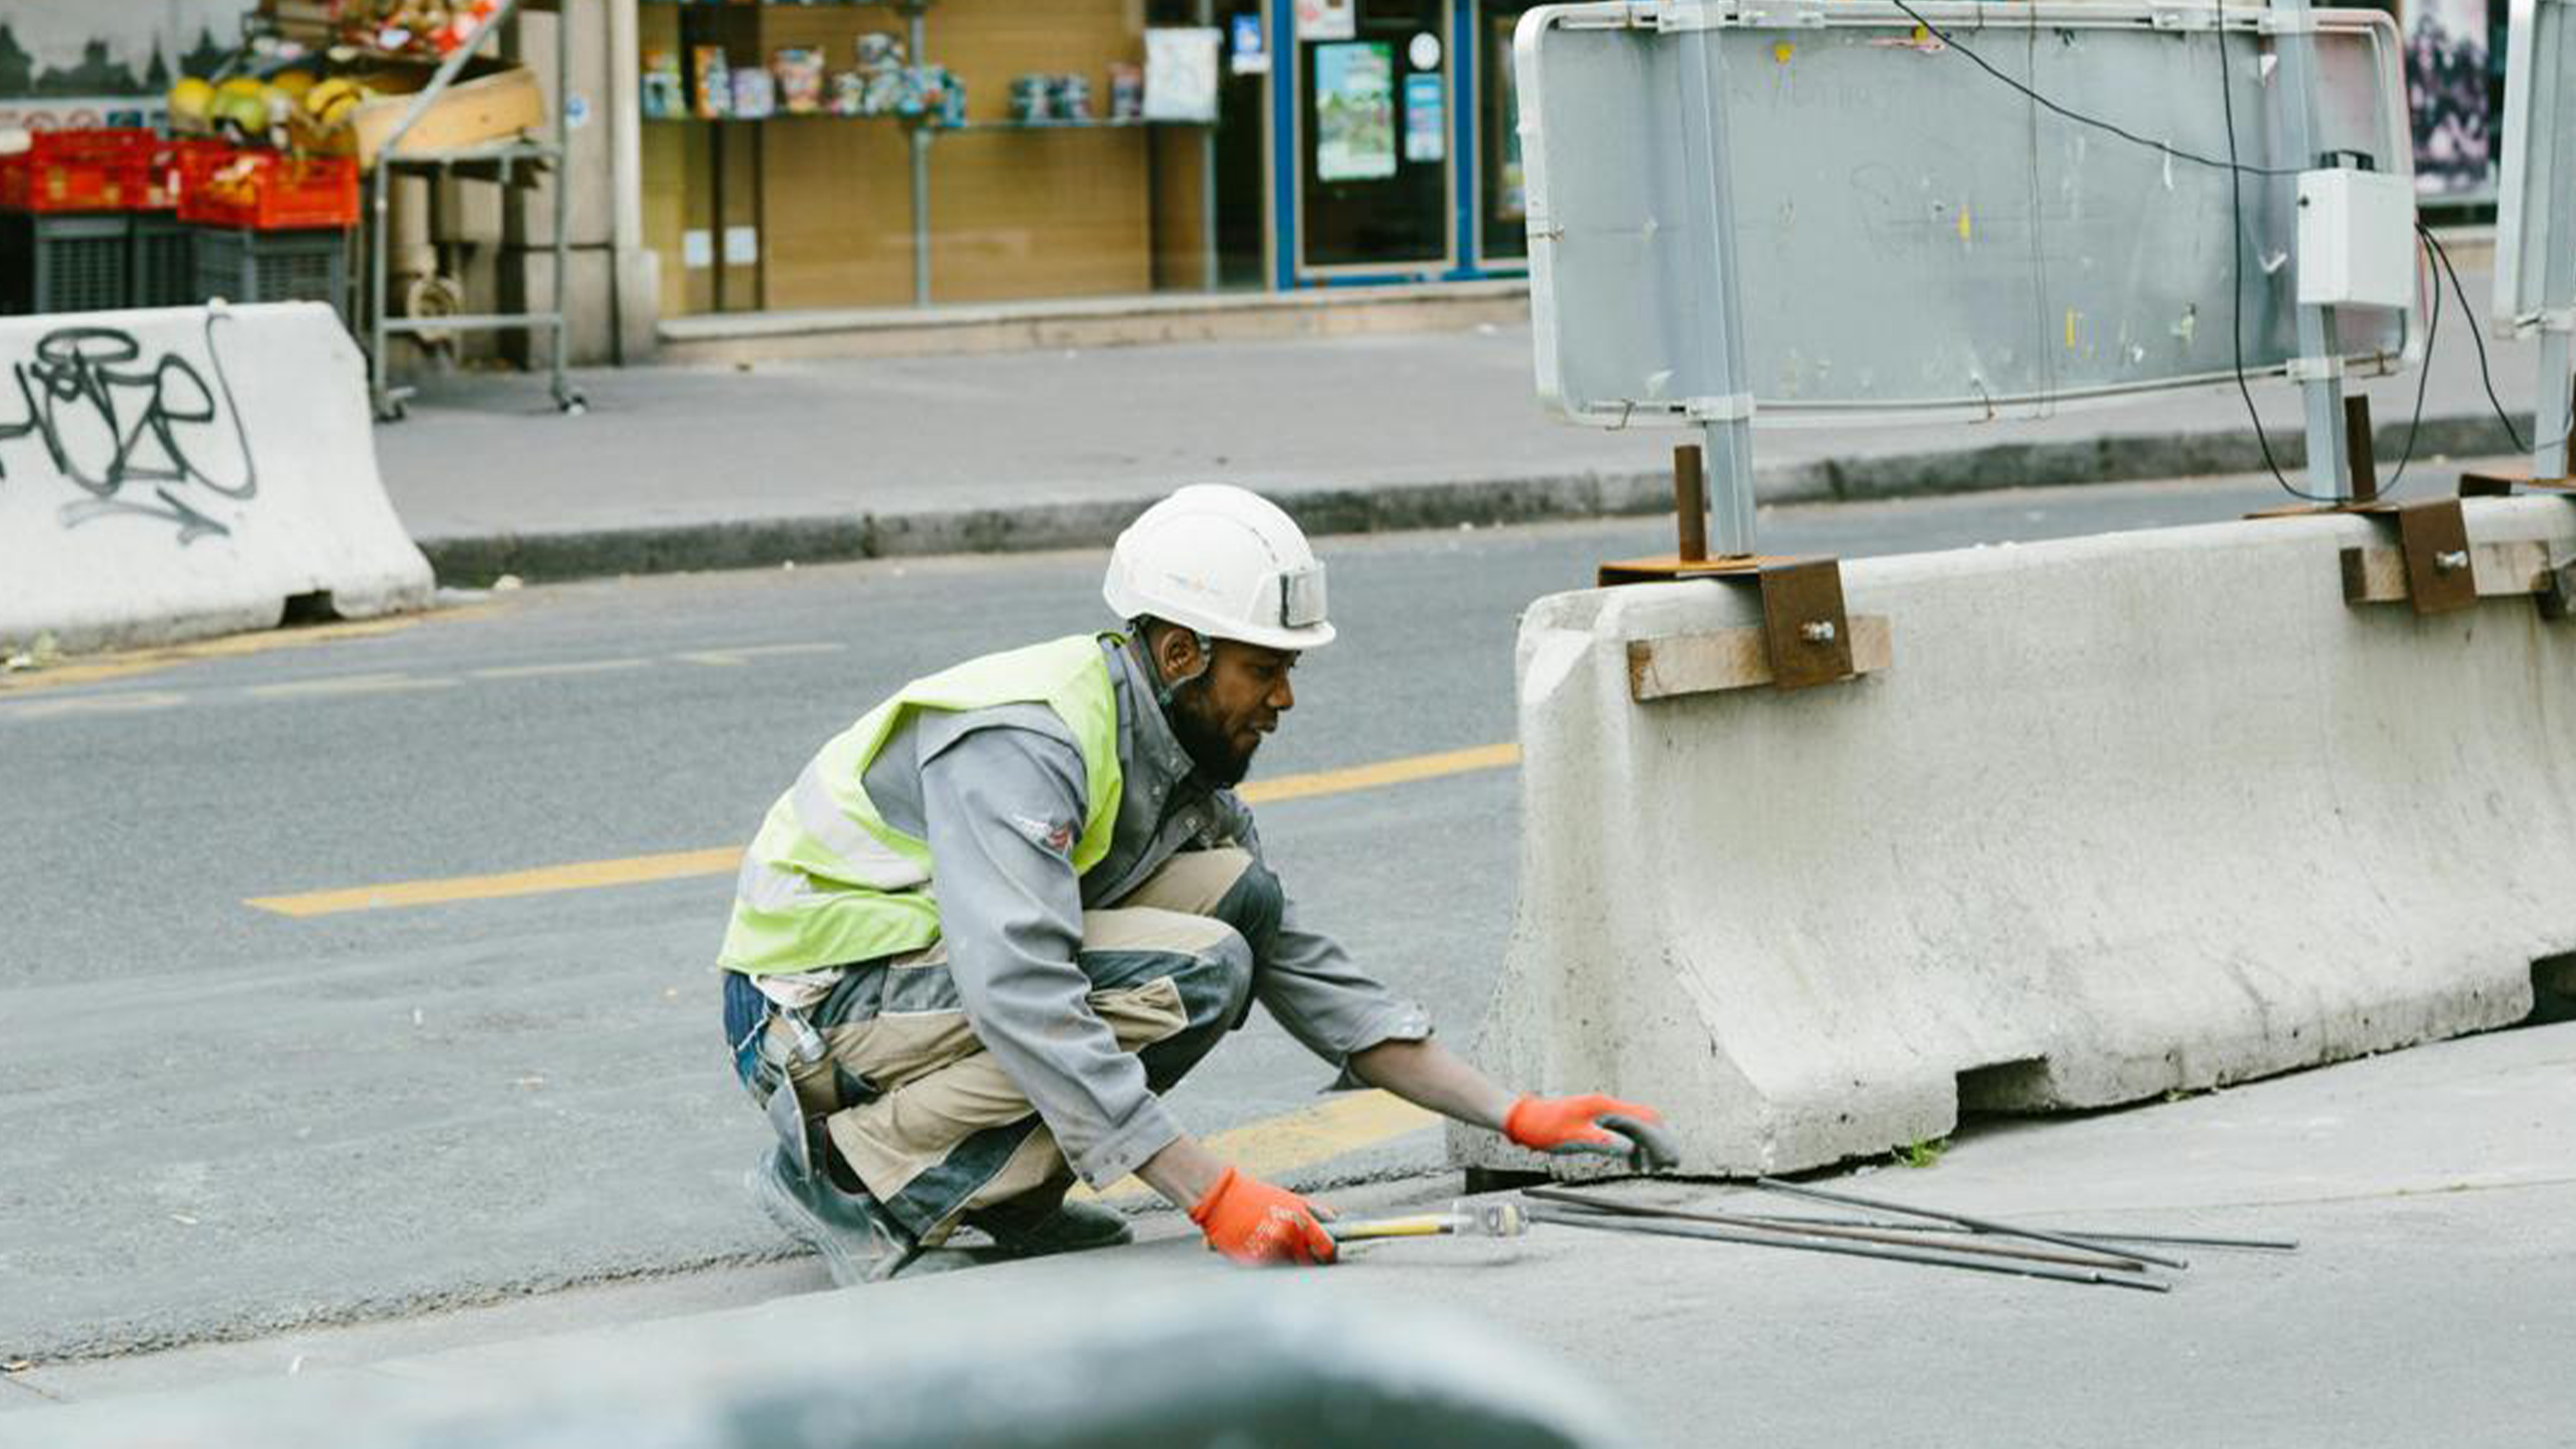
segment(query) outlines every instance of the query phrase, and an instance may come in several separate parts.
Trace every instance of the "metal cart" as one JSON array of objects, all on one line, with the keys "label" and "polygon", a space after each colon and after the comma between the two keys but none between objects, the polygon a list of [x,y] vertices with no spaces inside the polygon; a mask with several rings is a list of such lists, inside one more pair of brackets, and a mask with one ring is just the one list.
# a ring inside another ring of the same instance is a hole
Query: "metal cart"
[{"label": "metal cart", "polygon": [[[387,422],[403,418],[412,389],[391,382],[390,341],[393,336],[473,331],[551,333],[550,388],[555,405],[566,415],[586,412],[586,398],[569,383],[565,364],[570,336],[567,310],[569,193],[569,37],[558,36],[555,48],[554,114],[548,134],[449,150],[402,150],[402,140],[447,90],[480,44],[461,47],[445,59],[386,139],[366,180],[365,302],[369,336],[370,390],[376,417]],[[388,311],[391,185],[396,171],[416,171],[512,184],[523,169],[552,172],[551,310],[396,319]],[[487,36],[528,10],[560,11],[559,0],[505,0],[484,28]]]}]

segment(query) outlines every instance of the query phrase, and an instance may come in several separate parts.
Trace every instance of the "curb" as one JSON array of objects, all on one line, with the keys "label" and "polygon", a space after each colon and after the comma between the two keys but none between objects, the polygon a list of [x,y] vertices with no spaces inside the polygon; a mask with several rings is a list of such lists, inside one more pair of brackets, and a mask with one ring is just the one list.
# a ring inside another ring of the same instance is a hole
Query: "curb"
[{"label": "curb", "polygon": [[[505,574],[533,580],[775,567],[783,564],[1108,547],[1126,524],[1162,495],[1159,491],[1134,497],[1031,504],[1024,508],[848,514],[523,534],[464,535],[416,539],[444,585],[482,586]],[[1756,489],[1764,504],[1878,500],[2019,488],[2214,476],[2260,471],[2265,462],[2254,432],[2244,431],[2121,435],[1872,456],[1830,457],[1760,469]],[[1272,495],[1308,532],[1325,535],[1650,515],[1671,509],[1670,476],[1657,471],[1559,473],[1283,491]],[[2489,413],[2422,420],[2413,446],[2416,459],[2497,455],[2514,451],[2503,427]],[[2407,422],[2380,426],[2373,441],[2384,473],[2407,448]],[[2304,460],[2304,439],[2297,431],[2274,431],[2271,453],[2285,471]]]}]

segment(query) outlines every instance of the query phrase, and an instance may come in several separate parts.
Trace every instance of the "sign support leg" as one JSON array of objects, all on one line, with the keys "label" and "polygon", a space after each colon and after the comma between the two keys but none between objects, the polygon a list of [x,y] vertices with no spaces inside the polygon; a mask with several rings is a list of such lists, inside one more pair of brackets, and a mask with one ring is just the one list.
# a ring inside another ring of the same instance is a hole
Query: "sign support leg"
[{"label": "sign support leg", "polygon": [[1730,170],[1717,138],[1724,136],[1725,72],[1719,29],[1701,28],[1688,33],[1678,58],[1683,97],[1685,174],[1709,178],[1690,201],[1686,222],[1702,240],[1696,269],[1700,280],[1697,316],[1681,320],[1686,345],[1708,349],[1707,366],[1700,374],[1712,380],[1714,397],[1694,400],[1692,412],[1702,425],[1711,516],[1708,546],[1715,557],[1746,556],[1755,552],[1754,477],[1751,430],[1752,404],[1746,359]]},{"label": "sign support leg", "polygon": [[[2318,498],[2340,500],[2352,497],[2345,440],[2340,354],[2334,308],[2301,306],[2296,309],[2310,489]],[[2320,89],[2310,7],[2306,0],[2271,0],[2268,13],[2276,27],[2275,39],[2285,151],[2299,170],[2320,165],[2317,137]],[[2290,267],[2293,286],[2302,261],[2293,254]]]},{"label": "sign support leg", "polygon": [[2533,422],[2534,442],[2533,479],[2564,481],[2569,479],[2571,397],[2576,397],[2576,360],[2571,360],[2571,340],[2576,340],[2576,331],[2553,329],[2542,333],[2539,388]]}]

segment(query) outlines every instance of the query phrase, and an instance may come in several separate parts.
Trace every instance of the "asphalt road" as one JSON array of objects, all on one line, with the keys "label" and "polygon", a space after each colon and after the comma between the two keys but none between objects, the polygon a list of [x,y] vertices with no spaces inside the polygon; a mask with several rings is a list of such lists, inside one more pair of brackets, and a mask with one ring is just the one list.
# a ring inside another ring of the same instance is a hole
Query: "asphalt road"
[{"label": "asphalt road", "polygon": [[[0,1358],[60,1359],[412,1312],[528,1291],[779,1253],[783,1244],[739,1199],[737,1180],[765,1130],[723,1067],[711,964],[730,892],[724,876],[294,919],[247,905],[251,898],[738,845],[818,743],[904,679],[979,651],[1100,624],[1097,554],[1071,554],[615,581],[494,595],[384,634],[204,658],[121,678],[0,689],[0,887],[9,903],[0,988]],[[1298,705],[1255,776],[1326,770],[1510,740],[1514,619],[1528,599],[1586,582],[1596,560],[1664,548],[1657,526],[1628,522],[1328,541],[1342,642],[1300,668]],[[1517,831],[1512,773],[1490,770],[1265,807],[1264,840],[1308,913],[1465,1037],[1509,930]],[[2233,517],[2276,496],[2265,479],[1776,510],[1764,518],[1767,547],[1858,556]],[[1226,1047],[1174,1099],[1194,1128],[1225,1129],[1310,1104],[1328,1074],[1264,1019]],[[1320,1173],[1428,1168],[1436,1147],[1425,1134]]]}]

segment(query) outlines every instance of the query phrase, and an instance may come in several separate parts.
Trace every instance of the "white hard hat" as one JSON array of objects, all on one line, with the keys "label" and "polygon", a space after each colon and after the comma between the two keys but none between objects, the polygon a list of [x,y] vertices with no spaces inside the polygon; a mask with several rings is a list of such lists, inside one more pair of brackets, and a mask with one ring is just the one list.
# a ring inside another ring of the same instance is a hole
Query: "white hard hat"
[{"label": "white hard hat", "polygon": [[1122,620],[1151,616],[1211,637],[1287,651],[1302,651],[1331,643],[1336,631],[1326,618],[1325,569],[1294,522],[1281,509],[1249,491],[1229,485],[1203,484],[1184,487],[1146,510],[1116,541],[1103,589],[1104,599]]}]

